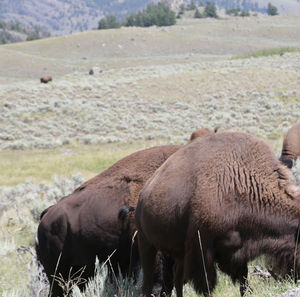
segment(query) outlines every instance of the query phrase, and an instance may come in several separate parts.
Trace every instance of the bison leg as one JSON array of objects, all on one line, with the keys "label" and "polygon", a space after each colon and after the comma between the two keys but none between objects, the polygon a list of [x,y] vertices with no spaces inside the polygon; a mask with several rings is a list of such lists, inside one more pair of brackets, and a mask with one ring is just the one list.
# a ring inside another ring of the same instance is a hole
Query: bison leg
[{"label": "bison leg", "polygon": [[214,251],[212,243],[203,236],[200,241],[200,235],[196,244],[194,238],[189,239],[189,245],[186,246],[186,251],[184,262],[185,262],[184,273],[184,280],[191,281],[193,285],[196,292],[200,294],[203,293],[204,296],[208,297],[212,297],[212,293],[216,283],[216,269],[215,264]]},{"label": "bison leg", "polygon": [[139,234],[138,232],[138,241],[139,249],[141,264],[143,272],[143,280],[142,291],[144,296],[148,297],[153,296],[152,293],[154,278],[156,259],[157,250],[153,246],[148,243],[140,232]]},{"label": "bison leg", "polygon": [[162,255],[163,263],[162,270],[163,268],[163,280],[162,291],[165,296],[171,296],[174,284],[174,261],[171,257],[166,255]]},{"label": "bison leg", "polygon": [[184,268],[183,261],[176,261],[175,268],[175,279],[174,277],[175,286],[177,297],[182,297],[183,295],[183,274]]},{"label": "bison leg", "polygon": [[247,276],[248,276],[248,270],[247,263],[243,265],[242,266],[239,270],[240,272],[239,280],[240,284],[240,293],[242,297],[247,295],[248,292],[251,292],[251,288],[250,288]]}]

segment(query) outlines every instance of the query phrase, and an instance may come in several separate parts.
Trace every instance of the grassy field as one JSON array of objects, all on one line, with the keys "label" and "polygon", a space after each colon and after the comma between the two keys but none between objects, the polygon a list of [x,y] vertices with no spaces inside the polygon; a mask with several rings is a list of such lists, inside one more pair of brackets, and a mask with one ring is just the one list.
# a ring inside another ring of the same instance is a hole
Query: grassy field
[{"label": "grassy field", "polygon": [[153,141],[141,142],[137,142],[131,143],[106,144],[98,145],[88,145],[66,146],[60,148],[40,150],[14,151],[0,151],[0,186],[13,186],[29,180],[35,183],[47,182],[48,183],[52,181],[52,177],[54,173],[60,176],[71,178],[72,174],[79,172],[83,175],[86,180],[91,178],[122,158],[136,151],[155,145],[164,144],[164,142]]},{"label": "grassy field", "polygon": [[[277,16],[270,17],[232,18],[216,20],[204,19],[181,19],[176,26],[165,28],[122,28],[118,30],[94,31],[30,42],[0,46],[0,243],[0,295],[7,297],[33,296],[36,291],[37,273],[31,261],[33,257],[24,247],[32,248],[39,215],[42,210],[73,190],[82,182],[94,176],[121,158],[137,150],[160,144],[185,144],[195,129],[202,127],[219,127],[221,131],[229,130],[249,132],[267,140],[277,154],[280,150],[284,134],[291,125],[299,120],[300,108],[300,16]],[[294,286],[292,282],[280,283],[270,280],[264,280],[252,273],[250,281],[254,292],[252,296],[275,296]],[[227,277],[221,274],[215,296],[238,296],[238,287],[233,285]],[[53,82],[47,85],[40,85],[39,77],[45,74],[53,75]],[[185,296],[196,296],[192,289],[186,285]],[[93,76],[87,75],[91,67],[99,67]],[[295,176],[300,176],[298,168]],[[81,177],[75,176],[80,171]]]},{"label": "grassy field", "polygon": [[0,75],[1,81],[10,83],[12,79],[37,79],[46,72],[56,77],[78,71],[87,71],[93,66],[99,66],[104,69],[117,69],[128,67],[175,63],[185,63],[187,59],[196,62],[207,60],[213,61],[236,55],[247,54],[259,50],[283,47],[299,47],[300,23],[299,16],[290,16],[238,18],[229,17],[221,20],[205,19],[201,20],[191,19],[179,19],[177,26],[162,28],[157,27],[145,28],[126,28],[78,33],[66,36],[52,38],[24,43],[5,45],[0,47]]}]

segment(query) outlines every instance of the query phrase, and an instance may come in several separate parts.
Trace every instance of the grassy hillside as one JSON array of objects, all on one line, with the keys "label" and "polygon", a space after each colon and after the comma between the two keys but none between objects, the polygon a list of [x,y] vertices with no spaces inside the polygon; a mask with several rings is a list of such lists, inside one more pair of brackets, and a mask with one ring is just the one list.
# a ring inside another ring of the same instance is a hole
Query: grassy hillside
[{"label": "grassy hillside", "polygon": [[197,62],[219,58],[225,58],[239,54],[249,53],[258,50],[279,47],[299,47],[300,21],[298,16],[279,16],[273,17],[231,18],[224,20],[202,19],[204,20],[186,19],[178,20],[178,25],[170,27],[160,28],[155,27],[147,28],[125,28],[100,31],[91,31],[25,43],[0,46],[0,81],[4,81],[9,78],[20,78],[25,79],[34,78],[38,79],[41,74],[48,73],[56,77],[77,71],[86,72],[93,66],[98,66],[105,69],[118,68],[142,65],[164,64],[173,62],[184,63],[192,61]]},{"label": "grassy hillside", "polygon": [[[54,1],[48,0],[41,1],[35,0],[28,1],[10,0],[2,0],[0,6],[0,18],[9,21],[16,21],[24,23],[31,26],[37,26],[51,32],[52,35],[58,35],[89,30],[96,28],[99,21],[102,17],[109,14],[113,14],[121,19],[144,8],[151,2],[158,2],[158,0],[64,0],[58,0]],[[278,8],[279,13],[284,15],[291,14],[300,13],[300,3],[296,0],[237,0],[215,0],[214,3],[222,10],[229,8],[239,8],[243,10],[253,10],[266,12],[266,8],[270,2]],[[183,3],[187,5],[192,1],[189,0],[166,0],[176,12]],[[209,2],[208,0],[196,0],[196,4]]]},{"label": "grassy hillside", "polygon": [[[76,186],[109,166],[117,160],[134,151],[157,144],[176,143],[186,143],[192,131],[201,127],[220,127],[220,131],[228,130],[250,132],[267,140],[278,155],[281,147],[283,135],[292,124],[299,121],[300,107],[300,20],[299,16],[232,18],[226,20],[179,20],[178,25],[166,28],[124,28],[117,30],[93,31],[23,43],[0,46],[0,242],[0,294],[8,296],[34,296],[37,291],[38,280],[34,257],[28,252],[33,245],[35,232],[41,210],[72,191]],[[294,283],[281,284],[271,281],[267,284],[252,273],[251,284],[257,296],[272,296],[292,287]],[[222,275],[215,296],[238,296],[238,288],[234,287],[232,295],[228,295],[234,285]],[[39,82],[40,75],[53,75],[53,81],[46,85]],[[298,165],[294,173],[295,179],[300,180],[300,169]],[[186,287],[186,296],[196,296],[191,288]],[[93,66],[95,75],[87,74]]]}]

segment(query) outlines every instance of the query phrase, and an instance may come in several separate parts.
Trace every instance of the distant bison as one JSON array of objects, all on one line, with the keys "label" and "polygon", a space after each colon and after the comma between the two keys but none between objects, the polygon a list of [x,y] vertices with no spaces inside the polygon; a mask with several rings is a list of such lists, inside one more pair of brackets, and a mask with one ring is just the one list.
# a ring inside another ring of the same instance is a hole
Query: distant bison
[{"label": "distant bison", "polygon": [[292,168],[294,163],[300,155],[300,123],[297,123],[290,128],[284,138],[281,155],[280,159],[283,164],[285,164],[288,168]]},{"label": "distant bison", "polygon": [[217,132],[218,128],[215,128],[214,131],[211,130],[207,128],[201,128],[195,131],[191,134],[190,141],[191,141],[197,138],[212,134]]},{"label": "distant bison", "polygon": [[43,83],[47,83],[51,81],[52,81],[52,77],[50,76],[44,76],[40,78],[40,82]]},{"label": "distant bison", "polygon": [[137,152],[119,161],[105,171],[88,181],[78,188],[70,195],[63,198],[56,204],[47,209],[42,213],[37,235],[36,249],[38,257],[44,268],[50,283],[53,284],[52,297],[64,296],[61,288],[53,278],[55,271],[57,276],[61,275],[66,281],[72,266],[71,275],[83,268],[82,278],[87,279],[94,275],[94,266],[96,255],[102,263],[111,255],[110,261],[116,275],[119,268],[124,275],[129,274],[131,269],[133,273],[139,268],[138,255],[136,244],[132,248],[131,240],[136,229],[134,224],[132,215],[126,215],[130,210],[129,205],[136,205],[139,194],[145,183],[167,158],[182,146],[173,145],[155,147]]},{"label": "distant bison", "polygon": [[300,244],[297,248],[300,216],[300,196],[295,187],[289,180],[289,170],[281,164],[267,144],[259,138],[243,133],[217,133],[195,140],[173,154],[156,172],[148,181],[141,193],[135,212],[135,216],[138,233],[138,242],[143,273],[143,294],[151,297],[152,290],[154,259],[158,250],[171,256],[175,262],[175,286],[178,297],[183,297],[182,289],[184,283],[190,281],[198,293],[204,292],[204,296],[211,296],[216,283],[216,264],[235,281],[239,281],[241,294],[244,295],[247,289],[247,263],[260,255],[264,254],[274,260],[281,272],[289,272],[295,268],[296,277],[300,272]]}]

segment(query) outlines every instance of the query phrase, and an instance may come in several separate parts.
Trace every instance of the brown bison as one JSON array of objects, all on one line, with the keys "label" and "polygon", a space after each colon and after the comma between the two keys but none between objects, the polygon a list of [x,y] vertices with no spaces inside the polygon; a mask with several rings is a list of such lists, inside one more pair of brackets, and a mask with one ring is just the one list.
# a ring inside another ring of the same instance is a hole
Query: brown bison
[{"label": "brown bison", "polygon": [[300,216],[300,196],[295,187],[289,180],[289,171],[276,157],[268,145],[262,139],[243,133],[217,133],[195,140],[172,155],[155,173],[146,184],[140,195],[135,214],[141,263],[144,275],[142,291],[144,295],[151,296],[154,261],[157,249],[169,255],[175,260],[175,275],[174,279],[177,296],[182,297],[183,283],[190,281],[198,293],[204,292],[204,296],[211,296],[216,283],[216,264],[235,281],[239,281],[241,294],[244,295],[247,289],[247,262],[261,255],[265,254],[275,261],[283,273],[295,269],[294,274],[300,274],[300,248],[297,244]]},{"label": "brown bison", "polygon": [[300,155],[300,123],[297,123],[290,128],[284,138],[281,155],[280,159],[283,164],[285,164],[288,168],[292,168],[294,163]]},{"label": "brown bison", "polygon": [[197,138],[206,136],[217,132],[218,128],[215,128],[214,131],[211,130],[207,128],[201,128],[195,131],[191,134],[190,141],[191,141]]},{"label": "brown bison", "polygon": [[43,83],[47,83],[51,81],[52,81],[52,77],[50,76],[44,76],[40,78],[40,82]]},{"label": "brown bison", "polygon": [[84,268],[82,278],[87,279],[94,275],[94,266],[96,255],[102,263],[111,255],[110,259],[114,271],[117,275],[119,268],[125,276],[131,268],[133,274],[138,267],[138,252],[136,246],[131,244],[132,236],[136,229],[133,223],[133,216],[127,215],[130,210],[129,205],[136,205],[139,194],[145,183],[167,158],[182,146],[172,145],[155,147],[137,152],[119,161],[105,171],[83,184],[71,194],[63,198],[56,204],[45,210],[42,214],[37,233],[36,249],[39,260],[43,266],[52,287],[52,297],[63,296],[63,292],[57,281],[53,280],[53,275],[62,275],[63,279],[67,280],[72,266],[71,275]]}]

